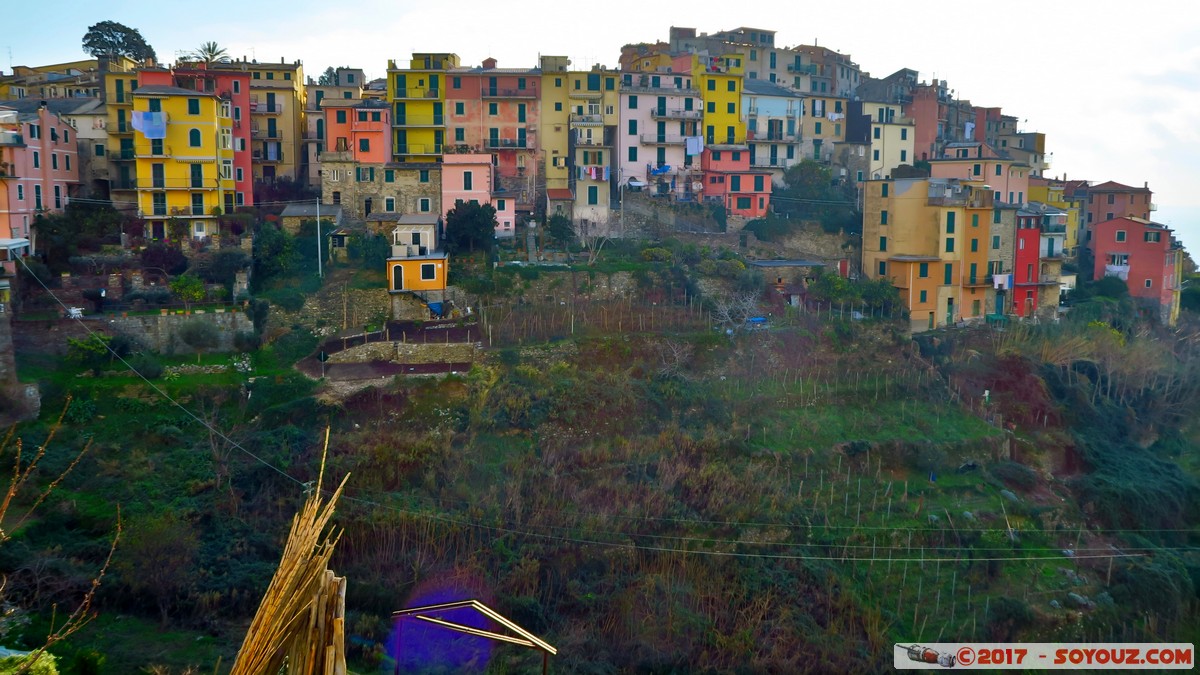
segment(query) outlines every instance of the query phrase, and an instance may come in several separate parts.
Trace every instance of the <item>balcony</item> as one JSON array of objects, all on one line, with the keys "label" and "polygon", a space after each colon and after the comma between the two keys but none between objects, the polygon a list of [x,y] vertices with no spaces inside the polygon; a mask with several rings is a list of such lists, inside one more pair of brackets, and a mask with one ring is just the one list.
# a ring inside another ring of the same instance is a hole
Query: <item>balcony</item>
[{"label": "balcony", "polygon": [[699,97],[700,93],[697,89],[687,88],[675,88],[673,79],[661,80],[658,86],[653,85],[653,81],[643,76],[635,83],[628,84],[624,83],[621,84],[621,90],[631,92],[662,93],[670,95]]},{"label": "balcony", "polygon": [[395,154],[400,155],[439,155],[443,153],[443,145],[439,144],[403,144],[396,146]]},{"label": "balcony", "polygon": [[490,138],[485,140],[485,147],[489,149],[525,149],[530,147],[527,139]]},{"label": "balcony", "polygon": [[576,136],[574,140],[575,147],[608,147],[612,145],[611,141],[602,135],[597,138],[589,138]]},{"label": "balcony", "polygon": [[685,137],[677,134],[642,134],[640,137],[642,144],[649,145],[682,145],[685,141]]},{"label": "balcony", "polygon": [[965,287],[991,287],[994,283],[994,278],[991,274],[984,276],[974,276],[964,277],[962,284]]},{"label": "balcony", "polygon": [[251,128],[251,137],[254,139],[279,139],[283,137],[279,129],[273,130],[269,129]]},{"label": "balcony", "polygon": [[428,246],[414,245],[399,245],[393,244],[391,247],[391,258],[410,258],[430,255]]},{"label": "balcony", "polygon": [[572,113],[569,117],[569,124],[579,126],[603,126],[604,122],[604,116],[600,114],[576,114]]},{"label": "balcony", "polygon": [[281,114],[283,110],[283,105],[279,103],[251,102],[251,112],[257,114]]},{"label": "balcony", "polygon": [[408,99],[440,99],[440,89],[412,88],[407,88],[405,89],[397,89],[393,98],[397,100]]},{"label": "balcony", "polygon": [[1043,224],[1041,227],[1041,232],[1045,234],[1066,234],[1066,224]]},{"label": "balcony", "polygon": [[747,140],[762,143],[766,143],[770,142],[777,143],[798,143],[801,139],[799,131],[788,133],[781,131],[770,131],[763,133],[752,131],[747,131]]},{"label": "balcony", "polygon": [[119,179],[114,180],[110,180],[109,184],[110,190],[137,190],[137,181],[132,179],[123,181]]},{"label": "balcony", "polygon": [[254,150],[252,156],[253,161],[263,163],[281,163],[284,161],[282,151],[274,153],[269,153],[262,150]]},{"label": "balcony", "polygon": [[816,64],[804,64],[800,65],[792,64],[787,65],[787,73],[816,75],[818,71]]},{"label": "balcony", "polygon": [[21,134],[15,132],[5,131],[0,131],[0,146],[16,146],[20,147],[25,145],[23,137]]},{"label": "balcony", "polygon": [[702,118],[702,112],[698,110],[672,109],[654,108],[651,112],[651,116],[656,119],[673,119],[698,120]]},{"label": "balcony", "polygon": [[445,126],[444,121],[444,115],[406,115],[396,118],[393,122],[392,127],[440,127]]},{"label": "balcony", "polygon": [[576,89],[569,92],[568,96],[571,98],[591,100],[599,100],[603,95],[601,91],[597,90],[588,90]]},{"label": "balcony", "polygon": [[794,159],[789,159],[782,157],[756,157],[751,160],[750,166],[760,168],[781,168],[786,169],[800,160]]},{"label": "balcony", "polygon": [[[172,147],[164,145],[159,148],[149,147],[137,147],[134,152],[136,158],[161,158],[170,157],[172,154]],[[124,150],[121,154],[124,155]]]},{"label": "balcony", "polygon": [[482,87],[481,94],[481,98],[505,98],[534,99],[538,97],[538,92],[536,86],[524,88],[512,88]]}]

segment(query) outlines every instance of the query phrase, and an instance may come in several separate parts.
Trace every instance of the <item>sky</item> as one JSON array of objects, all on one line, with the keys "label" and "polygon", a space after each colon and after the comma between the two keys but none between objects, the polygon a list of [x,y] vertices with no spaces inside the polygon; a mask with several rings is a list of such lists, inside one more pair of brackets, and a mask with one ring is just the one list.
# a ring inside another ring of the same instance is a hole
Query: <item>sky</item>
[{"label": "sky", "polygon": [[672,24],[710,33],[743,25],[776,31],[776,46],[816,43],[850,55],[863,71],[880,78],[905,67],[919,71],[922,80],[945,79],[958,97],[1019,117],[1021,130],[1045,132],[1052,163],[1046,175],[1151,186],[1158,209],[1151,217],[1173,228],[1190,251],[1200,251],[1200,20],[1200,12],[1189,0],[1146,0],[1136,3],[1107,0],[1010,0],[1004,3],[906,2],[816,3],[758,0],[742,18],[729,9],[737,4],[711,1],[642,3],[617,1],[584,5],[561,1],[437,0],[361,0],[355,3],[267,0],[208,6],[171,2],[58,0],[51,20],[39,3],[21,2],[1,13],[7,25],[38,27],[30,30],[0,30],[0,69],[8,74],[11,65],[40,65],[88,58],[79,45],[89,25],[109,19],[139,30],[164,62],[214,40],[236,59],[303,61],[306,76],[318,77],[328,66],[362,67],[370,78],[385,77],[388,59],[403,61],[413,52],[454,52],[469,66],[494,56],[502,67],[534,67],[540,54],[569,56],[575,69],[599,63],[615,68],[622,44],[666,40]]}]

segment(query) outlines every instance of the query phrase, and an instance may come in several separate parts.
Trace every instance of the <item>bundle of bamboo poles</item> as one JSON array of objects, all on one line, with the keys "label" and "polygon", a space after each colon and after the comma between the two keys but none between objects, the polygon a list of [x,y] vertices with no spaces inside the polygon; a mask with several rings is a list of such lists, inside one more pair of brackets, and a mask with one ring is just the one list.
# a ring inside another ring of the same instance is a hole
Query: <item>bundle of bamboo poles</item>
[{"label": "bundle of bamboo poles", "polygon": [[295,517],[280,563],[251,624],[231,670],[231,675],[275,675],[283,671],[293,675],[347,675],[344,647],[344,626],[346,579],[335,575],[327,566],[340,534],[325,531],[349,474],[326,502],[321,500],[321,492],[329,434],[327,427],[319,479]]}]

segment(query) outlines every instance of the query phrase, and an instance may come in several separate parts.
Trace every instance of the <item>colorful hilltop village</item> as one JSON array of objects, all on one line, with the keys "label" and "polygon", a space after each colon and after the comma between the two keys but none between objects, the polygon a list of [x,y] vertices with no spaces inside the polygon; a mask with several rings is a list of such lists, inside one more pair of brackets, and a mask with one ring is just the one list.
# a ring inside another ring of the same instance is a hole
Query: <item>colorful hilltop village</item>
[{"label": "colorful hilltop village", "polygon": [[649,192],[669,203],[697,203],[725,209],[731,228],[772,214],[772,194],[791,166],[810,160],[828,167],[835,182],[854,189],[863,219],[859,274],[891,280],[909,311],[913,331],[1008,317],[1053,317],[1076,275],[1062,271],[1090,259],[1090,277],[1118,276],[1161,323],[1173,324],[1178,314],[1183,251],[1170,229],[1151,220],[1155,207],[1149,186],[1051,177],[1045,134],[1020,129],[1017,117],[955,97],[945,81],[922,82],[912,69],[873,79],[850,56],[819,45],[777,45],[775,31],[746,27],[710,33],[672,26],[667,41],[623,45],[617,67],[577,68],[564,56],[541,56],[528,67],[503,67],[492,57],[470,66],[453,53],[414,53],[409,60],[387,62],[386,78],[368,81],[362,68],[337,68],[314,82],[298,61],[180,58],[172,66],[118,56],[14,70],[0,79],[0,300],[6,300],[16,256],[38,252],[37,215],[61,210],[73,199],[105,202],[137,217],[147,239],[167,238],[172,223],[182,221],[191,239],[219,241],[221,215],[268,202],[271,186],[287,180],[319,191],[320,202],[289,205],[282,215],[356,222],[392,239],[387,284],[396,293],[445,288],[449,260],[439,247],[440,221],[458,203],[473,201],[495,207],[497,238],[513,238],[526,224],[562,214],[578,233],[623,236],[619,206],[627,191]]}]

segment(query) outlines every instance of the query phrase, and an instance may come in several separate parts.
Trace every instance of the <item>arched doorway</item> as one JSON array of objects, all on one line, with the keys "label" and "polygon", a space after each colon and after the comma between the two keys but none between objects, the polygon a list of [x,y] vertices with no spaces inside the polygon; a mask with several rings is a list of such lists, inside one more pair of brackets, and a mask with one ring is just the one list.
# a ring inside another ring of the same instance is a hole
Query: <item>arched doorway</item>
[{"label": "arched doorway", "polygon": [[403,267],[398,264],[392,267],[392,290],[397,291],[404,290],[403,279]]}]

